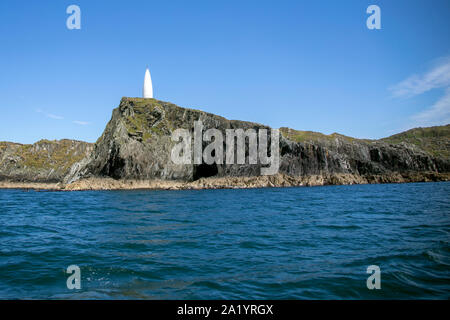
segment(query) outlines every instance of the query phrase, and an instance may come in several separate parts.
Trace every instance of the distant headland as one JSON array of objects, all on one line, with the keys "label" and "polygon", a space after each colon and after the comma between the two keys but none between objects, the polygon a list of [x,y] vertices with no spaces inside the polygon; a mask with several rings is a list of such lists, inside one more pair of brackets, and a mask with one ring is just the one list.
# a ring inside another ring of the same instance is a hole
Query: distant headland
[{"label": "distant headland", "polygon": [[170,138],[175,129],[182,128],[193,132],[195,121],[201,121],[206,129],[213,128],[223,133],[231,129],[264,129],[270,132],[275,129],[256,123],[227,119],[210,113],[181,107],[151,98],[122,98],[119,107],[113,110],[112,116],[100,138],[94,144],[67,139],[55,141],[41,140],[29,146],[11,142],[0,142],[0,188],[22,188],[64,190],[154,189],[250,188],[348,184],[448,181],[450,177],[450,125],[414,129],[378,140],[357,139],[335,133],[330,135],[307,131],[299,131],[287,128],[279,128],[279,169],[276,175],[261,175],[262,163],[249,164],[248,139],[244,142],[247,149],[245,156],[246,162],[238,164],[218,163],[177,164],[171,161],[171,152],[176,142]]}]

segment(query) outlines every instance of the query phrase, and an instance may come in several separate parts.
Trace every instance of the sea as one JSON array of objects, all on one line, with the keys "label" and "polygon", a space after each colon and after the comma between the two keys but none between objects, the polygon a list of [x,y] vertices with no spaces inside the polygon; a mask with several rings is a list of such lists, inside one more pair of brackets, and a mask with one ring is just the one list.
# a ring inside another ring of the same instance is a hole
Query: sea
[{"label": "sea", "polygon": [[276,188],[165,191],[161,190],[54,192],[52,191],[0,190],[0,299],[450,299],[450,182],[424,183]]}]

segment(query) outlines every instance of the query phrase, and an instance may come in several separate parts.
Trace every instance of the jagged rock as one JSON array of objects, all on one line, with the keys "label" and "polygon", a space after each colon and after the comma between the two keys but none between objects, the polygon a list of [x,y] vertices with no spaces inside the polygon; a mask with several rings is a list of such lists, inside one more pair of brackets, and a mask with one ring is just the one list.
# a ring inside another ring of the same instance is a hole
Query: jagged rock
[{"label": "jagged rock", "polygon": [[0,180],[6,180],[20,182],[41,182],[54,183],[61,182],[65,176],[69,173],[71,166],[85,158],[90,154],[93,148],[92,144],[84,142],[64,139],[64,140],[55,141],[41,140],[33,144],[22,144],[7,142],[0,142]]},{"label": "jagged rock", "polygon": [[[326,135],[318,133],[282,128],[279,141],[280,159],[279,174],[269,177],[261,177],[261,164],[203,164],[176,164],[171,161],[171,151],[175,143],[171,139],[172,130],[181,128],[193,131],[194,121],[202,121],[205,130],[215,128],[221,131],[225,139],[226,129],[266,129],[270,138],[272,128],[256,123],[232,120],[198,110],[182,108],[170,103],[154,99],[122,98],[119,107],[113,110],[112,116],[103,133],[95,144],[69,140],[53,141],[43,140],[31,145],[0,142],[0,180],[16,182],[26,181],[35,182],[61,182],[73,185],[68,189],[94,189],[97,182],[99,188],[132,188],[138,186],[166,186],[170,189],[222,187],[247,187],[340,184],[447,180],[450,172],[450,161],[447,157],[449,134],[442,134],[437,127],[432,130],[433,154],[420,147],[427,141],[423,137],[415,144],[409,132],[405,141],[399,140],[402,135],[396,135],[394,139],[370,140],[356,139],[338,134]],[[426,128],[419,131],[428,138],[431,134]],[[144,183],[151,180],[167,182]],[[203,147],[210,143],[203,141]],[[246,146],[248,159],[248,140]],[[448,132],[446,125],[443,132]]]},{"label": "jagged rock", "polygon": [[[261,165],[240,165],[215,164],[209,165],[203,164],[195,165],[177,164],[173,163],[170,157],[172,148],[176,143],[171,140],[172,131],[180,128],[193,130],[195,121],[202,121],[205,130],[215,128],[223,132],[225,138],[225,129],[267,129],[270,135],[270,128],[259,124],[241,121],[229,120],[219,116],[201,111],[179,107],[173,104],[152,99],[128,98],[123,98],[118,108],[114,109],[111,119],[107,125],[105,130],[95,145],[92,153],[86,164],[73,171],[66,178],[65,182],[71,182],[81,178],[96,176],[111,177],[117,179],[157,179],[190,181],[209,176],[236,176],[259,175]],[[209,143],[203,142],[204,147]]]},{"label": "jagged rock", "polygon": [[[67,177],[66,182],[89,177],[111,177],[117,179],[155,179],[191,181],[210,176],[221,177],[238,177],[259,176],[261,165],[229,165],[221,164],[205,165],[175,165],[170,158],[170,152],[175,143],[171,141],[171,132],[178,128],[193,130],[194,121],[202,120],[205,129],[217,128],[225,135],[225,129],[271,129],[267,126],[249,122],[229,120],[216,115],[197,110],[182,108],[172,104],[154,99],[123,98],[118,108],[114,110],[111,119],[102,135],[95,145],[94,150],[90,157]],[[435,158],[415,145],[404,143],[394,144],[377,140],[360,140],[337,134],[329,136],[314,133],[314,139],[296,139],[301,132],[282,127],[280,139],[280,164],[279,173],[294,176],[327,175],[327,174],[380,175],[409,172],[449,172],[449,160]]]}]

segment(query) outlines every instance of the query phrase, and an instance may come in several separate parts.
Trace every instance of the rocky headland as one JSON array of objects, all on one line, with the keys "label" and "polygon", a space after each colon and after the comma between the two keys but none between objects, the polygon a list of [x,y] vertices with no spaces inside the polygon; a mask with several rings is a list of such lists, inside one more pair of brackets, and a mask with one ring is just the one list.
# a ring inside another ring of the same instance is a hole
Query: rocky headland
[{"label": "rocky headland", "polygon": [[414,129],[380,140],[357,139],[337,134],[326,135],[320,133],[281,128],[279,143],[280,159],[279,172],[274,175],[261,175],[262,164],[219,164],[175,164],[171,159],[171,151],[176,143],[171,138],[172,131],[180,128],[193,131],[195,121],[202,121],[205,130],[213,127],[224,133],[228,129],[266,129],[270,135],[272,129],[267,126],[250,122],[231,120],[212,114],[197,110],[179,107],[173,104],[153,99],[123,98],[118,108],[113,110],[112,116],[100,138],[94,144],[71,140],[50,141],[42,140],[32,145],[25,145],[8,142],[0,142],[0,188],[20,188],[66,190],[158,189],[252,188],[348,184],[448,181],[450,176],[450,125],[435,127]]}]

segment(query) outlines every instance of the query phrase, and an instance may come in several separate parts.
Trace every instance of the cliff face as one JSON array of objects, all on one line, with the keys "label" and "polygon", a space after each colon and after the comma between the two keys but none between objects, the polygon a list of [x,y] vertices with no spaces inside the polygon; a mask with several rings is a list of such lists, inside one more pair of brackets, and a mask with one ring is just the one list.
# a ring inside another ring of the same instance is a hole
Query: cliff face
[{"label": "cliff face", "polygon": [[[249,164],[249,141],[245,141],[245,164],[225,164],[226,145],[224,145],[223,164],[175,164],[171,159],[171,152],[175,144],[170,137],[175,129],[184,129],[193,134],[194,123],[200,120],[203,124],[203,132],[211,128],[219,129],[226,141],[226,129],[267,129],[267,155],[270,156],[271,135],[272,131],[269,127],[255,123],[231,120],[212,114],[196,110],[179,107],[173,104],[152,99],[123,98],[118,108],[114,109],[111,118],[102,135],[95,144],[69,140],[52,141],[42,140],[32,145],[0,142],[0,181],[60,183],[68,184],[86,178],[97,180],[101,178],[141,181],[157,180],[161,181],[198,182],[194,187],[212,187],[216,185],[202,178],[213,177],[218,178],[218,187],[240,185],[237,179],[250,176],[249,185],[265,184],[270,185],[300,185],[387,182],[430,181],[442,179],[447,180],[450,175],[449,143],[450,139],[448,126],[418,129],[380,140],[368,140],[356,139],[338,134],[326,135],[320,133],[281,128],[278,145],[280,157],[279,174],[268,179],[260,177],[262,168],[268,165]],[[211,141],[203,141],[203,150]]]},{"label": "cliff face", "polygon": [[[195,121],[201,120],[205,129],[216,128],[225,135],[225,129],[267,129],[270,138],[270,128],[256,123],[228,120],[219,116],[196,110],[181,108],[175,105],[153,99],[123,98],[118,108],[114,110],[111,119],[102,135],[96,143],[90,156],[75,164],[65,179],[66,183],[89,177],[111,177],[117,179],[154,179],[191,181],[210,176],[223,177],[258,176],[261,172],[261,164],[252,165],[204,164],[175,164],[171,161],[170,154],[175,143],[171,139],[172,131],[179,128],[187,129],[192,133]],[[361,176],[382,175],[417,172],[450,172],[449,159],[435,157],[415,145],[403,142],[391,143],[379,140],[361,140],[334,134],[329,136],[316,133],[306,133],[286,128],[280,128],[280,164],[279,173],[294,176],[341,174],[352,174]],[[209,143],[203,142],[203,148]]]},{"label": "cliff face", "polygon": [[368,140],[356,139],[337,134],[325,135],[319,133],[303,132],[281,127],[281,131],[287,139],[282,141],[282,154],[284,160],[280,168],[282,172],[292,175],[301,175],[331,173],[348,173],[360,175],[373,175],[414,172],[450,172],[450,161],[444,158],[434,157],[413,144],[403,142],[397,143],[388,143],[381,140]]},{"label": "cliff face", "polygon": [[[101,136],[96,143],[90,157],[73,167],[65,182],[69,183],[82,178],[97,176],[111,177],[117,179],[149,179],[178,180],[190,181],[209,176],[234,176],[259,175],[261,165],[238,165],[174,164],[171,159],[171,150],[176,143],[171,140],[172,131],[176,129],[186,129],[193,133],[194,121],[202,121],[203,129],[216,128],[225,134],[225,129],[268,129],[270,134],[270,128],[254,123],[241,121],[229,120],[219,116],[201,111],[179,107],[173,104],[152,99],[130,98],[123,98],[118,108],[113,110],[112,117]],[[210,143],[203,141],[203,147]]]},{"label": "cliff face", "polygon": [[22,144],[7,142],[0,142],[0,180],[6,180],[20,182],[61,182],[68,173],[72,165],[78,162],[89,155],[93,148],[93,145],[85,142],[70,140],[64,140],[54,141],[42,140],[33,144]]},{"label": "cliff face", "polygon": [[447,160],[450,160],[450,124],[443,126],[437,126],[425,128],[415,128],[380,140],[385,142],[397,144],[403,142],[415,145],[426,151],[433,156]]}]

